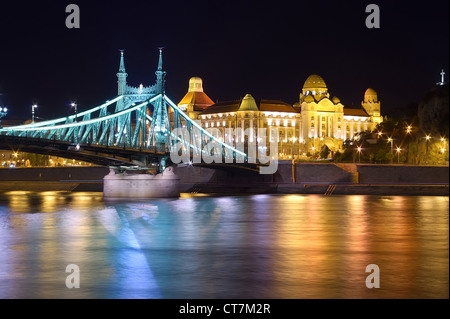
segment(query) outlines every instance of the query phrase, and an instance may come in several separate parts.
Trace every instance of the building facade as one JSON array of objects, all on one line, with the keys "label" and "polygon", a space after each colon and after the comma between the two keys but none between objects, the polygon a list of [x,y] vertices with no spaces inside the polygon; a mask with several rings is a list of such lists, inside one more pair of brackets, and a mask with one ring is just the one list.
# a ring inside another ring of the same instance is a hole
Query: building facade
[{"label": "building facade", "polygon": [[359,132],[374,130],[377,124],[381,122],[380,103],[376,92],[372,89],[367,89],[361,104],[362,108],[353,108],[345,107],[337,97],[331,97],[326,84],[320,76],[313,74],[307,78],[300,93],[298,102],[293,105],[280,101],[262,99],[257,102],[251,94],[246,94],[244,98],[240,100],[214,103],[203,90],[202,80],[198,77],[190,79],[188,92],[178,105],[183,110],[194,120],[198,120],[204,129],[215,128],[219,129],[223,138],[235,142],[236,136],[228,137],[226,128],[234,129],[239,128],[245,129],[252,128],[249,132],[248,141],[260,143],[263,136],[257,136],[259,128],[266,128],[267,136],[265,136],[267,146],[275,138],[270,132],[269,128],[277,128],[278,155],[279,159],[291,159],[309,155],[318,152],[323,145],[327,145],[333,153],[342,149],[344,140],[356,138]]}]

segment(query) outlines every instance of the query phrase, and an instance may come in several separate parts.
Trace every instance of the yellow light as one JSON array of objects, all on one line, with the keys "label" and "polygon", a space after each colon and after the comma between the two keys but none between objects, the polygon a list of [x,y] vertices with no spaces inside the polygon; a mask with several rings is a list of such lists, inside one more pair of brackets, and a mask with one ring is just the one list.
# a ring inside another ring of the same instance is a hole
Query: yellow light
[{"label": "yellow light", "polygon": [[443,149],[442,147],[441,152],[444,153],[445,151],[444,147]]},{"label": "yellow light", "polygon": [[441,140],[443,143],[445,139],[442,137]]},{"label": "yellow light", "polygon": [[14,153],[13,156],[16,157],[18,156],[18,153]]},{"label": "yellow light", "polygon": [[430,138],[429,134],[428,136],[427,134],[426,139],[429,140]]},{"label": "yellow light", "polygon": [[399,152],[402,150],[399,148],[396,149],[398,153]]},{"label": "yellow light", "polygon": [[359,147],[357,148],[358,152],[361,152],[362,148],[361,150],[361,147]]}]

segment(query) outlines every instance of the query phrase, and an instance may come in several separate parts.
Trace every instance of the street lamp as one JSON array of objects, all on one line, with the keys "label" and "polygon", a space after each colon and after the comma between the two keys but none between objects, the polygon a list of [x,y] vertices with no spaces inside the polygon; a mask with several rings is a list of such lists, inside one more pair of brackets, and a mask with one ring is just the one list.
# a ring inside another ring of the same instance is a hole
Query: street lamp
[{"label": "street lamp", "polygon": [[412,129],[411,125],[408,125],[407,128],[407,132],[408,134],[411,133],[411,129]]},{"label": "street lamp", "polygon": [[6,116],[8,110],[5,106],[3,109],[0,105],[0,128],[1,126],[1,117],[2,119],[5,115]]},{"label": "street lamp", "polygon": [[33,104],[32,107],[32,123],[36,122],[35,121],[35,108],[39,107],[37,106],[39,105]]},{"label": "street lamp", "polygon": [[390,151],[392,155],[391,162],[392,165],[393,161],[393,140],[390,136],[388,139],[388,143],[389,141],[391,145],[390,144],[391,149]]},{"label": "street lamp", "polygon": [[428,164],[428,147],[429,141],[431,138],[431,136],[430,135],[426,135],[425,139],[426,137],[426,164]]},{"label": "street lamp", "polygon": [[73,107],[75,111],[75,122],[77,122],[77,104],[73,102],[71,103],[71,107]]},{"label": "street lamp", "polygon": [[360,158],[362,149],[359,145],[357,148],[359,160],[358,160],[360,164]]},{"label": "street lamp", "polygon": [[443,147],[441,149],[442,154],[446,153],[445,152],[446,146],[446,139],[443,137],[441,137],[441,142],[443,143]]},{"label": "street lamp", "polygon": [[398,157],[398,165],[399,163],[399,158],[401,150],[400,146],[399,148],[398,146],[396,150]]},{"label": "street lamp", "polygon": [[292,159],[294,159],[294,144],[296,141],[296,137],[292,137],[291,139],[292,143],[292,147],[291,151]]}]

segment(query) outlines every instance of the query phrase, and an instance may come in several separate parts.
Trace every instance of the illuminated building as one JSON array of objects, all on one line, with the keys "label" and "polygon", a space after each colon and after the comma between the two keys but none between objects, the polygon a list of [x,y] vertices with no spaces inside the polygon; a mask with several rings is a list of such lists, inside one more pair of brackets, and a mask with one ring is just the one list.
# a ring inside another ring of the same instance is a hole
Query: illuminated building
[{"label": "illuminated building", "polygon": [[[333,153],[342,149],[343,142],[348,139],[354,139],[357,133],[368,130],[373,131],[378,123],[382,121],[380,110],[380,103],[376,92],[372,89],[367,89],[361,104],[363,108],[353,108],[345,107],[337,97],[331,97],[325,82],[319,75],[313,74],[307,78],[299,96],[299,101],[293,105],[280,101],[266,100],[262,99],[257,102],[251,94],[246,94],[244,98],[240,100],[214,103],[203,91],[201,78],[191,78],[189,82],[189,91],[178,105],[192,118],[200,121],[203,128],[218,128],[225,138],[225,128],[253,128],[256,133],[258,128],[269,128],[274,127],[278,128],[279,158],[289,159],[319,150],[322,145],[327,145]],[[251,140],[258,136],[247,136]],[[267,136],[267,142],[273,137]]]}]

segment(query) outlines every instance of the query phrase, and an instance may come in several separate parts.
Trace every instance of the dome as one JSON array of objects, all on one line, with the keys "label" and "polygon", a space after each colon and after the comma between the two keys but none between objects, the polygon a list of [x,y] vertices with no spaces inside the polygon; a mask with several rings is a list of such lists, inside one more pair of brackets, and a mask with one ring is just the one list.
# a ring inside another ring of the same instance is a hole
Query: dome
[{"label": "dome", "polygon": [[258,111],[258,108],[254,99],[251,94],[247,94],[243,99],[239,108],[239,111]]},{"label": "dome", "polygon": [[369,101],[378,101],[377,92],[371,88],[368,88],[365,92],[364,97],[364,101],[368,102]]},{"label": "dome", "polygon": [[191,77],[189,81],[189,87],[188,92],[203,92],[202,83],[202,79],[198,77]]},{"label": "dome", "polygon": [[303,89],[317,89],[324,88],[326,89],[327,87],[322,77],[318,75],[314,74],[311,74],[306,80],[303,86]]},{"label": "dome", "polygon": [[372,88],[368,88],[365,92],[365,96],[377,96],[377,92],[373,89]]}]

